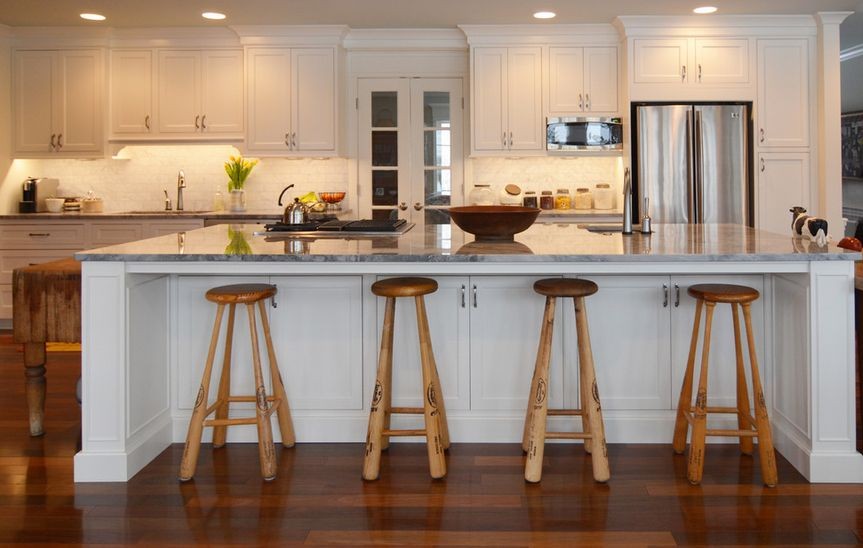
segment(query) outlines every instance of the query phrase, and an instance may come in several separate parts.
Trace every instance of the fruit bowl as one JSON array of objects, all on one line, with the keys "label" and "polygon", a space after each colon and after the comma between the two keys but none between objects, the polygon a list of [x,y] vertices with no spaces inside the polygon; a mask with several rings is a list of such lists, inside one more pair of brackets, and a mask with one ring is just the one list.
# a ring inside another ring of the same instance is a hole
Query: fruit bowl
[{"label": "fruit bowl", "polygon": [[318,195],[321,201],[325,202],[329,204],[338,204],[345,198],[346,192],[319,192]]},{"label": "fruit bowl", "polygon": [[448,208],[448,211],[454,223],[464,231],[474,235],[477,241],[512,241],[515,234],[522,232],[532,225],[541,211],[539,208],[533,208],[517,206],[464,206]]}]

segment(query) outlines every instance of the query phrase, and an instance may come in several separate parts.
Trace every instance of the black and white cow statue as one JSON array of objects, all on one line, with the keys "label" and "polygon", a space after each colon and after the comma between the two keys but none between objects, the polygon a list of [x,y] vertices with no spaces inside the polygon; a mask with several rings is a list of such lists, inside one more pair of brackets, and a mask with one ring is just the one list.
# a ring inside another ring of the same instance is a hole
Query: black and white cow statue
[{"label": "black and white cow statue", "polygon": [[792,231],[795,236],[800,236],[814,241],[817,245],[822,246],[826,245],[828,241],[828,224],[825,219],[811,216],[807,214],[807,210],[800,206],[796,206],[790,209],[792,215]]}]

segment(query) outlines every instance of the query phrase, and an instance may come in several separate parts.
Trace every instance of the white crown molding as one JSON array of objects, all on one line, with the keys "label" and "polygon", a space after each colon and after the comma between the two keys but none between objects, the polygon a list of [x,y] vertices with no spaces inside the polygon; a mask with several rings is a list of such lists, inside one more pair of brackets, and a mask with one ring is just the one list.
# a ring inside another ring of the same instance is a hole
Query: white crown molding
[{"label": "white crown molding", "polygon": [[60,27],[10,27],[9,31],[12,45],[17,48],[33,48],[84,47],[107,47],[112,29],[108,27],[102,28]]},{"label": "white crown molding", "polygon": [[468,47],[467,42],[463,33],[457,29],[351,29],[344,41],[345,48],[350,51],[389,51],[393,50],[410,51],[424,50],[429,51],[465,51]]},{"label": "white crown molding", "polygon": [[839,25],[849,16],[855,12],[849,11],[838,11],[836,12],[817,12],[815,15],[816,21],[821,25]]},{"label": "white crown molding", "polygon": [[110,46],[115,47],[187,47],[194,48],[211,47],[215,48],[224,47],[238,47],[240,43],[237,34],[228,27],[215,27],[211,28],[199,27],[153,27],[151,28],[113,29],[110,38]]},{"label": "white crown molding", "polygon": [[680,36],[706,35],[713,36],[814,36],[818,33],[815,17],[810,15],[735,15],[718,16],[618,16],[613,23],[625,37]]},{"label": "white crown molding", "polygon": [[466,34],[468,44],[473,46],[478,45],[549,44],[577,44],[582,43],[589,44],[616,44],[619,40],[618,32],[612,24],[528,24],[526,25],[461,25],[457,26]]},{"label": "white crown molding", "polygon": [[350,31],[349,27],[342,25],[238,25],[229,27],[238,35],[242,45],[340,45]]},{"label": "white crown molding", "polygon": [[860,44],[847,49],[840,51],[840,61],[843,62],[851,60],[859,57],[863,57],[863,44]]}]

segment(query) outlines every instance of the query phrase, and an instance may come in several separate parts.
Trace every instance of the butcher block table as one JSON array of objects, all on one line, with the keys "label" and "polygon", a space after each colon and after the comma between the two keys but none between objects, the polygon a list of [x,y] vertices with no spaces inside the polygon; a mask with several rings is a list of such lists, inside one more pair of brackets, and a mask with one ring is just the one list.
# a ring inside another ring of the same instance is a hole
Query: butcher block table
[{"label": "butcher block table", "polygon": [[24,361],[26,381],[26,392],[31,437],[44,434],[43,424],[46,387],[45,375],[46,342],[81,342],[81,263],[72,258],[45,263],[13,270],[13,341],[24,344]]}]

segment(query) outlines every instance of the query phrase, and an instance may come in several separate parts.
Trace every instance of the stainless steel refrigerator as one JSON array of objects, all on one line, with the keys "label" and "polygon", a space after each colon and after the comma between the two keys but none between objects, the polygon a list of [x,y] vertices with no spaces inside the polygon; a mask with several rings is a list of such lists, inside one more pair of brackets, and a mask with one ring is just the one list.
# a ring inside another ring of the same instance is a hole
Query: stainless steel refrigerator
[{"label": "stainless steel refrigerator", "polygon": [[636,211],[643,216],[644,198],[649,198],[649,213],[655,223],[720,223],[753,224],[751,179],[749,104],[637,104],[633,106],[634,136],[634,173],[636,181]]}]

